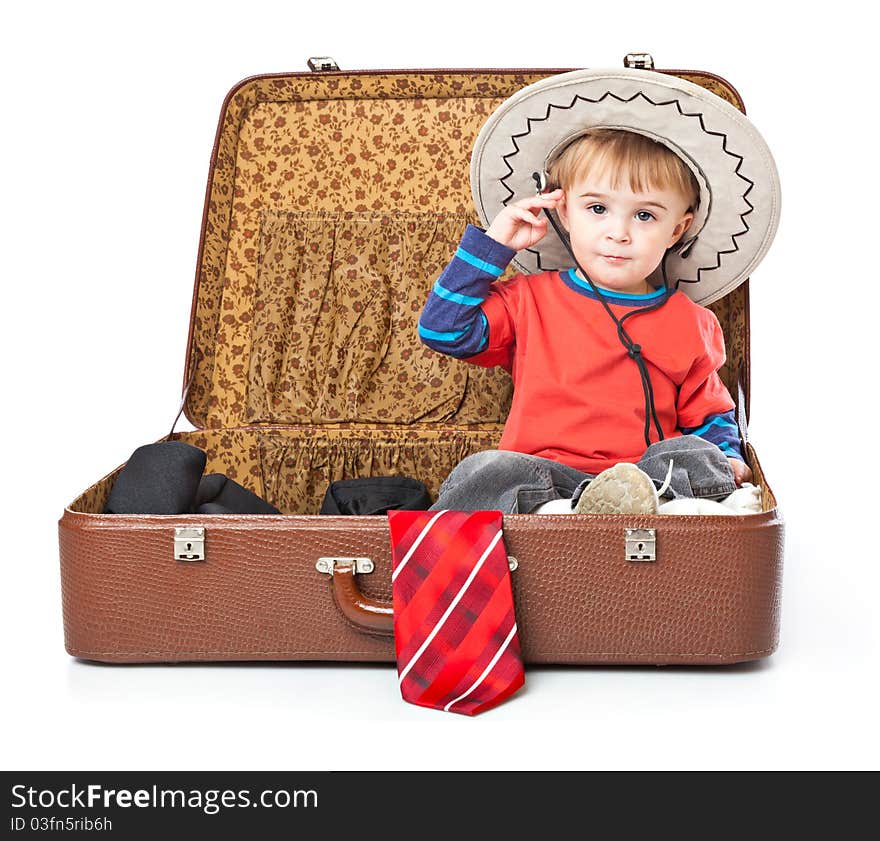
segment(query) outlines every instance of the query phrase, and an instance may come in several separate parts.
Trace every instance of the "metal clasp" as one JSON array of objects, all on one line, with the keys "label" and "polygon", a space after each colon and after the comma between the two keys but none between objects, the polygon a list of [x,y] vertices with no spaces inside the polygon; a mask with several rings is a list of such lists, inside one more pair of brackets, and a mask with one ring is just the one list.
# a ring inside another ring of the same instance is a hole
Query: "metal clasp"
[{"label": "metal clasp", "polygon": [[656,561],[656,538],[655,529],[625,529],[625,548],[627,561]]},{"label": "metal clasp", "polygon": [[205,561],[205,527],[180,527],[174,529],[174,555],[176,561]]},{"label": "metal clasp", "polygon": [[651,55],[646,53],[630,53],[625,56],[623,62],[625,67],[629,68],[654,70],[654,61]]}]

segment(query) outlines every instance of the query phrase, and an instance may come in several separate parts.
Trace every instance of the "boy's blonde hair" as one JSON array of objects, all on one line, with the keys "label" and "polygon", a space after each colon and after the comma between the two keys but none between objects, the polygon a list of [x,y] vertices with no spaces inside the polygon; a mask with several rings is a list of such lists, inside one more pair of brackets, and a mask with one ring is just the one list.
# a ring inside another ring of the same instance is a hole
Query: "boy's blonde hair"
[{"label": "boy's blonde hair", "polygon": [[688,203],[687,212],[695,211],[699,198],[699,186],[689,167],[673,152],[664,145],[636,132],[617,129],[596,128],[589,130],[567,146],[548,167],[548,181],[551,189],[560,187],[567,191],[576,181],[589,175],[601,176],[610,169],[612,189],[617,189],[622,173],[628,173],[630,189],[634,192],[644,192],[651,189],[670,189],[679,193]]}]

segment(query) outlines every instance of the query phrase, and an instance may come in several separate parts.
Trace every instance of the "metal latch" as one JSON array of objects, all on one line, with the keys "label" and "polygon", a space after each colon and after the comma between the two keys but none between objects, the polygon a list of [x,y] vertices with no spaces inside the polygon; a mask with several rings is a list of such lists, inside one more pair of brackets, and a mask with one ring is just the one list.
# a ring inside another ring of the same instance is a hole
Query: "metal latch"
[{"label": "metal latch", "polygon": [[175,560],[184,561],[205,561],[204,527],[181,527],[174,530],[174,554]]},{"label": "metal latch", "polygon": [[625,529],[626,561],[656,561],[656,540],[655,529]]},{"label": "metal latch", "polygon": [[654,61],[651,55],[646,53],[629,53],[624,58],[624,66],[628,68],[643,69],[654,70]]},{"label": "metal latch", "polygon": [[309,68],[314,72],[329,71],[339,71],[339,66],[331,57],[313,57],[308,59],[307,63]]}]

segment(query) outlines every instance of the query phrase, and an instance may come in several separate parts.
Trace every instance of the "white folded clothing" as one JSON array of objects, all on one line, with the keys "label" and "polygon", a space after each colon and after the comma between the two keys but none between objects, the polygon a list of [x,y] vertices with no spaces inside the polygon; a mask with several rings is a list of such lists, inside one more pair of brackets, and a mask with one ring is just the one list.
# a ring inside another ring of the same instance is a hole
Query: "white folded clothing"
[{"label": "white folded clothing", "polygon": [[529,513],[536,514],[568,514],[572,513],[571,498],[563,498],[551,500],[539,506]]},{"label": "white folded clothing", "polygon": [[[661,503],[658,510],[658,514],[707,515],[742,515],[762,512],[760,487],[744,481],[741,487],[725,498],[719,501],[683,497]],[[571,499],[563,498],[548,501],[529,513],[535,514],[572,514]]]},{"label": "white folded clothing", "polygon": [[658,514],[707,515],[744,515],[754,513],[760,513],[762,509],[760,488],[750,483],[744,482],[741,487],[725,498],[719,501],[693,498],[679,498],[660,504]]},{"label": "white folded clothing", "polygon": [[722,504],[733,509],[735,513],[741,514],[762,513],[762,495],[760,487],[748,482],[744,482],[741,487],[720,502]]}]

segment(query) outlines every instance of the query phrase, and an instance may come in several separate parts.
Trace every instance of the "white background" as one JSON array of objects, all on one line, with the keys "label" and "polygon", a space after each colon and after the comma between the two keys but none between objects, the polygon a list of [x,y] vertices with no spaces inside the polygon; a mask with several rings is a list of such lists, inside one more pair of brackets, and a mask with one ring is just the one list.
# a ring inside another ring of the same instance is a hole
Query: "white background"
[{"label": "white background", "polygon": [[[3,621],[2,765],[11,769],[679,768],[864,768],[877,766],[877,619],[880,575],[876,373],[878,204],[876,67],[861,4],[661,3],[508,2],[214,3],[18,3],[4,11],[2,142],[3,400]],[[343,70],[372,68],[620,66],[626,52],[649,51],[660,68],[707,69],[731,81],[775,155],[783,187],[782,221],[771,251],[752,276],[752,437],[779,501],[787,527],[781,648],[761,664],[719,669],[551,668],[529,670],[526,690],[503,706],[471,720],[402,703],[392,665],[268,664],[117,667],[75,661],[63,648],[56,523],[67,503],[139,447],[166,434],[177,411],[204,194],[219,110],[229,88],[253,74],[305,70],[308,56],[331,55]]]}]

